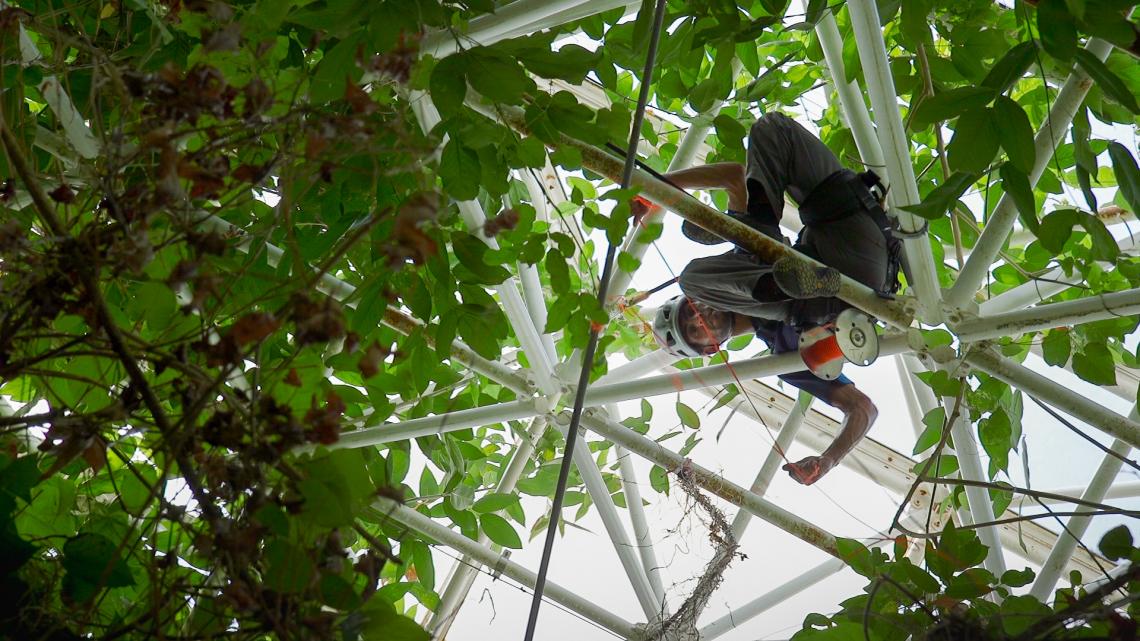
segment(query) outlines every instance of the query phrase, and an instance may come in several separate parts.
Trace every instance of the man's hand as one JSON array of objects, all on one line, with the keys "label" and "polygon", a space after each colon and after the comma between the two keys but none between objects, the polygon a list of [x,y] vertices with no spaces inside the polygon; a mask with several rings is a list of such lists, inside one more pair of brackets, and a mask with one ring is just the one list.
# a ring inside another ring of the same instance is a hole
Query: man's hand
[{"label": "man's hand", "polygon": [[658,207],[651,202],[640,196],[634,196],[630,203],[631,215],[635,225],[640,224],[643,218]]},{"label": "man's hand", "polygon": [[784,465],[782,469],[789,472],[793,479],[802,484],[807,485],[811,485],[833,468],[837,464],[834,460],[826,456],[810,456],[794,463],[790,462]]}]

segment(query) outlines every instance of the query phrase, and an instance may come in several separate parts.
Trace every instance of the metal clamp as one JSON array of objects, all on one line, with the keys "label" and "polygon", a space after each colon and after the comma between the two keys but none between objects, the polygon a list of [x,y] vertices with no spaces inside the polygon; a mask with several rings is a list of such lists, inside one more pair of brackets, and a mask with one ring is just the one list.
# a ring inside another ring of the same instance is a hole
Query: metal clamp
[{"label": "metal clamp", "polygon": [[509,560],[512,551],[508,549],[502,552],[496,564],[492,569],[491,575],[493,580],[497,580],[499,579]]}]

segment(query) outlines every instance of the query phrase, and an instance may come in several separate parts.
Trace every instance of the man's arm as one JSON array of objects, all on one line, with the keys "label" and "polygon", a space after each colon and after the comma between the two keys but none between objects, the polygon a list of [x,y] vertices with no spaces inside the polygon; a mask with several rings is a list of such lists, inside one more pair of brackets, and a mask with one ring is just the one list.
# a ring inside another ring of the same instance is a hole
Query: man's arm
[{"label": "man's arm", "polygon": [[723,162],[692,167],[668,173],[664,177],[676,186],[685,189],[723,189],[727,191],[728,197],[728,208],[736,211],[745,212],[747,207],[747,192],[745,170],[744,166],[739,163],[729,162]]},{"label": "man's arm", "polygon": [[790,462],[782,467],[797,481],[806,485],[811,485],[834,467],[866,434],[877,417],[877,409],[871,400],[852,384],[839,387],[829,399],[830,404],[841,410],[844,416],[840,432],[828,448],[818,456],[810,456],[794,463]]}]

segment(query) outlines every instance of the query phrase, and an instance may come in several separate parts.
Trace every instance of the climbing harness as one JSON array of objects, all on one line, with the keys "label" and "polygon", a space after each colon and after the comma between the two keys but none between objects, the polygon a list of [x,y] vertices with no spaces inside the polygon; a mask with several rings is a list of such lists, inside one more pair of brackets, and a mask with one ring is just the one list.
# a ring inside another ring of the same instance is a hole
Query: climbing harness
[{"label": "climbing harness", "polygon": [[895,226],[886,214],[881,204],[888,190],[875,172],[868,170],[858,174],[848,169],[843,169],[830,175],[812,190],[800,205],[800,217],[805,226],[817,226],[860,214],[869,216],[883,235],[888,254],[888,264],[882,286],[874,288],[880,297],[892,299],[901,286],[898,275],[902,265],[901,258],[902,242],[895,236]]}]

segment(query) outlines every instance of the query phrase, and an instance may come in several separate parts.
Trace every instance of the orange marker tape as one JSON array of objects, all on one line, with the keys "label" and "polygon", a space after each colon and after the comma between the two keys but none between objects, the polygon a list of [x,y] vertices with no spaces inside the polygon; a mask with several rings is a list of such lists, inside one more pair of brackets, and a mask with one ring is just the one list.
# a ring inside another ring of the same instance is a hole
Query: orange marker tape
[{"label": "orange marker tape", "polygon": [[804,349],[800,351],[801,356],[808,367],[813,370],[829,362],[843,357],[836,337],[833,335],[816,342]]}]

